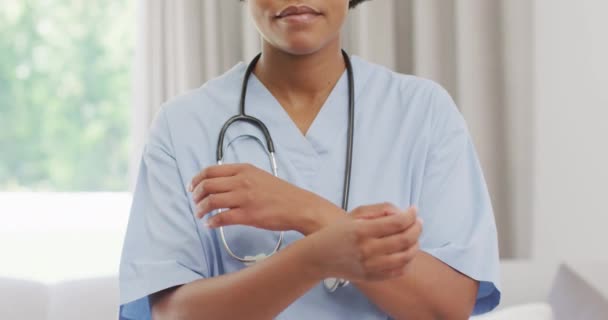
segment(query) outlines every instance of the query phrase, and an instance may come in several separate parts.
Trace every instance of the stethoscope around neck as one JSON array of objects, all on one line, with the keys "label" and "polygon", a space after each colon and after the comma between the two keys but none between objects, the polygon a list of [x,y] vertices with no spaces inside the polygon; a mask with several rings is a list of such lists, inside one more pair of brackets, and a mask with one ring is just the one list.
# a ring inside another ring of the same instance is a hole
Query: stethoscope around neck
[{"label": "stethoscope around neck", "polygon": [[[249,80],[254,69],[261,56],[261,52],[251,61],[246,70],[243,80],[240,97],[239,108],[239,114],[228,119],[221,128],[218,140],[216,155],[217,164],[222,166],[224,158],[224,141],[225,135],[230,126],[238,122],[246,122],[256,127],[263,133],[273,175],[278,177],[278,168],[275,153],[275,146],[269,131],[265,124],[260,120],[245,113],[245,102],[247,94],[247,89]],[[348,212],[348,205],[352,164],[354,125],[354,79],[351,61],[347,53],[342,49],[342,53],[346,67],[348,82],[348,112],[347,145],[343,188],[342,209]],[[277,252],[280,248],[282,244],[284,236],[284,231],[281,231],[278,239],[273,251],[268,254],[259,254],[255,256],[248,256],[242,257],[234,253],[226,240],[224,228],[220,227],[220,235],[222,243],[227,253],[233,258],[247,265],[253,264]],[[343,279],[329,278],[324,280],[324,285],[329,292],[334,292],[339,288],[348,285],[348,281]],[[218,214],[222,211],[218,209]]]}]

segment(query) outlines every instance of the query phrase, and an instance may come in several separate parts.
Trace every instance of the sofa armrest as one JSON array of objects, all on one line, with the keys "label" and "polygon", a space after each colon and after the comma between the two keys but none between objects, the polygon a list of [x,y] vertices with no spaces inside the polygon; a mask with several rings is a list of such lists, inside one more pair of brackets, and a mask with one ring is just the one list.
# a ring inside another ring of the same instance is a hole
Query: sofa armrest
[{"label": "sofa armrest", "polygon": [[98,278],[72,281],[55,284],[50,289],[50,303],[48,320],[79,320],[85,318],[88,320],[95,320],[118,319],[119,302],[118,281],[117,277]]},{"label": "sofa armrest", "polygon": [[0,277],[0,318],[5,319],[36,320],[47,319],[47,315],[49,304],[49,295],[48,288],[43,284],[36,282],[24,280],[4,278]]}]

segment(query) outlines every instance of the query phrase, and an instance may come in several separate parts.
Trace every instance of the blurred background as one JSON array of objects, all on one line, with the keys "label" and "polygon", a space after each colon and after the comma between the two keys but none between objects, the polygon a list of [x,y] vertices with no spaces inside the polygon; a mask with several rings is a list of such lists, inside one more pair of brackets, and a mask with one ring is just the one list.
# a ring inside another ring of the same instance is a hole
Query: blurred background
[{"label": "blurred background", "polygon": [[[240,61],[247,61],[259,51],[260,39],[243,4],[236,0],[156,0],[122,1],[0,0],[0,277],[51,284],[116,275],[129,210],[132,185],[149,124],[164,101],[221,74]],[[401,72],[433,79],[443,85],[453,96],[470,127],[491,193],[499,235],[501,257],[506,261],[533,262],[541,273],[554,274],[558,265],[565,262],[608,261],[608,204],[608,18],[608,1],[599,0],[373,0],[351,11],[344,33],[344,47],[353,54]]]}]

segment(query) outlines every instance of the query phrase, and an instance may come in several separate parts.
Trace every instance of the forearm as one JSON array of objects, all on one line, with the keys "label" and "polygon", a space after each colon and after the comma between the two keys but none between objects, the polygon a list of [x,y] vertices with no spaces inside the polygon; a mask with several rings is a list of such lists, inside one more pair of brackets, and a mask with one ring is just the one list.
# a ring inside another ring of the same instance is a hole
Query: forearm
[{"label": "forearm", "polygon": [[[451,268],[443,262],[424,252],[420,251],[414,259],[409,263],[403,276],[394,279],[383,281],[357,281],[353,282],[365,295],[381,309],[396,319],[468,319],[475,302],[478,286],[477,282]],[[339,223],[348,217],[338,208],[325,207],[323,213],[317,217],[318,223],[310,223],[309,235],[333,223]]]},{"label": "forearm", "polygon": [[199,280],[179,287],[171,292],[159,294],[154,300],[153,319],[272,319],[293,302],[317,284],[324,277],[306,262],[304,252],[308,250],[307,238],[294,243],[271,257],[254,265],[237,272],[211,278]]},{"label": "forearm", "polygon": [[456,271],[427,253],[419,252],[417,256],[409,263],[403,276],[390,280],[378,282],[367,281],[363,282],[353,282],[363,293],[381,309],[395,319],[468,319],[474,306],[478,287],[478,283]]}]

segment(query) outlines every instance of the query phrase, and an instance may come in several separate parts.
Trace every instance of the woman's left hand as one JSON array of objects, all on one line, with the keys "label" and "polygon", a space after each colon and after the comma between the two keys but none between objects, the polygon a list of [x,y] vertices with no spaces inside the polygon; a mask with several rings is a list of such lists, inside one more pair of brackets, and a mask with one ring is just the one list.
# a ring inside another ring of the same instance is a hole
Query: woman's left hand
[{"label": "woman's left hand", "polygon": [[315,224],[319,223],[321,214],[330,210],[342,210],[330,202],[313,193],[295,186],[261,169],[249,164],[226,164],[208,167],[192,179],[189,189],[196,205],[196,215],[199,219],[216,209],[228,209],[208,219],[207,224],[212,228],[236,224],[245,225],[276,231],[289,230],[295,230],[307,235],[318,228]]}]

